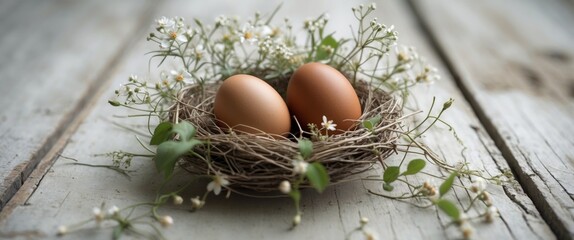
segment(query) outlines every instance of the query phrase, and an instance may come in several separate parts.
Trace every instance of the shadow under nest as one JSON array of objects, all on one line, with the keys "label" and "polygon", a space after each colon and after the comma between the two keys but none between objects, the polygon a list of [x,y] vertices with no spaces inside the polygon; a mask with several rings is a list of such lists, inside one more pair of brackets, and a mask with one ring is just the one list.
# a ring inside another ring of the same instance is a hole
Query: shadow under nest
[{"label": "shadow under nest", "polygon": [[[256,196],[268,192],[276,191],[281,181],[286,180],[292,182],[300,177],[293,172],[293,161],[299,153],[297,138],[309,137],[310,133],[302,132],[300,126],[294,125],[288,138],[277,139],[277,136],[244,134],[220,128],[213,113],[213,102],[221,81],[191,86],[181,91],[177,101],[170,109],[170,119],[173,123],[177,116],[178,121],[186,120],[197,128],[196,139],[207,143],[194,147],[193,152],[201,157],[189,154],[179,159],[179,165],[193,175],[224,175],[230,183],[229,187],[232,191]],[[325,140],[313,142],[313,151],[307,162],[318,162],[322,163],[330,177],[332,183],[342,182],[352,176],[367,171],[375,164],[382,161],[396,151],[395,141],[400,137],[400,129],[402,109],[397,100],[382,89],[375,87],[364,81],[357,81],[354,87],[360,101],[363,113],[357,123],[357,127],[344,133],[330,136]],[[277,79],[269,82],[283,97],[286,90],[288,79]],[[370,131],[359,123],[379,115],[381,119]],[[309,182],[304,182],[301,187],[309,187]]]}]

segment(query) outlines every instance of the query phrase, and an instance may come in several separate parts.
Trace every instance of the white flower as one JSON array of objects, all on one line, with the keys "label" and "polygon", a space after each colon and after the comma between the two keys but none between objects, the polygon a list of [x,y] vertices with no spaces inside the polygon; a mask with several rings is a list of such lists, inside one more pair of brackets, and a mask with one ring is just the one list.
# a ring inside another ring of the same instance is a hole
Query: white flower
[{"label": "white flower", "polygon": [[308,164],[308,163],[302,160],[294,160],[293,163],[294,167],[293,168],[293,172],[297,174],[305,174],[307,170]]},{"label": "white flower", "polygon": [[284,193],[285,194],[289,194],[291,191],[291,185],[289,181],[288,181],[285,180],[280,183],[279,188],[280,192]]},{"label": "white flower", "polygon": [[216,52],[220,53],[224,51],[225,47],[225,45],[221,43],[216,43],[218,44],[215,44],[213,48],[215,52]]},{"label": "white flower", "polygon": [[92,210],[95,219],[98,223],[104,220],[105,216],[105,215],[101,209],[97,207],[93,208],[93,212]]},{"label": "white flower", "polygon": [[171,19],[164,16],[160,17],[162,18],[156,20],[156,24],[158,28],[171,28],[175,26],[175,22],[174,19]]},{"label": "white flower", "polygon": [[174,195],[173,198],[173,204],[176,205],[181,205],[183,202],[184,201],[182,197],[178,195]]},{"label": "white flower", "polygon": [[216,26],[227,26],[229,24],[229,20],[226,15],[221,15],[215,18],[215,22]]},{"label": "white flower", "polygon": [[162,226],[167,228],[168,227],[172,225],[173,225],[174,220],[173,219],[171,216],[165,215],[167,216],[163,216],[158,219],[158,220]]},{"label": "white flower", "polygon": [[376,8],[376,3],[372,2],[374,3],[371,3],[369,7],[371,10],[375,10]]},{"label": "white flower", "polygon": [[365,240],[379,240],[378,233],[370,228],[366,227],[365,226],[362,230],[363,234],[364,234]]},{"label": "white flower", "polygon": [[486,182],[483,178],[479,177],[475,177],[471,185],[470,190],[475,193],[479,193],[483,192],[486,188]]},{"label": "white flower", "polygon": [[362,227],[363,226],[366,225],[369,221],[369,219],[365,217],[361,217],[360,219],[360,223]]},{"label": "white flower", "polygon": [[68,233],[68,228],[64,225],[60,225],[59,227],[58,225],[57,231],[57,235],[62,236]]},{"label": "white flower", "polygon": [[176,82],[181,82],[189,84],[193,83],[192,82],[192,76],[187,70],[183,69],[182,69],[178,71],[174,70],[170,71],[170,79]]},{"label": "white flower", "polygon": [[160,38],[160,47],[163,48],[167,48],[171,46],[174,41],[180,43],[184,43],[188,41],[186,34],[188,34],[186,29],[179,25],[175,26],[163,28],[159,30],[162,35],[162,36],[158,37]]},{"label": "white flower", "polygon": [[488,207],[485,213],[485,221],[491,223],[489,222],[493,222],[494,218],[499,216],[499,213],[497,208],[493,206],[489,206],[491,207]]},{"label": "white flower", "polygon": [[336,129],[337,124],[335,124],[334,125],[333,120],[327,120],[326,116],[323,116],[322,118],[323,122],[321,124],[322,127],[327,130],[333,131],[337,130]]},{"label": "white flower", "polygon": [[471,224],[467,221],[460,225],[460,229],[463,235],[463,238],[466,239],[471,239],[474,233],[474,229]]},{"label": "white flower", "polygon": [[296,226],[300,224],[301,220],[301,216],[302,215],[298,214],[293,218],[293,225]]},{"label": "white flower", "polygon": [[221,188],[226,186],[229,185],[229,181],[224,178],[226,177],[223,176],[217,175],[212,179],[214,180],[207,185],[207,190],[209,191],[213,191],[215,195],[219,195],[220,191],[221,193]]},{"label": "white flower", "polygon": [[260,39],[264,39],[272,35],[273,33],[273,29],[270,27],[266,25],[262,25],[264,26],[257,26],[259,27],[255,28],[255,32],[258,38]]},{"label": "white flower", "polygon": [[240,42],[242,43],[247,42],[250,44],[254,44],[258,41],[257,36],[255,31],[255,27],[251,25],[245,25],[239,33]]},{"label": "white flower", "polygon": [[197,197],[191,198],[192,208],[194,209],[198,209],[202,208],[205,203],[205,202],[201,200],[199,196],[195,196]]},{"label": "white flower", "polygon": [[119,213],[119,209],[118,207],[114,205],[115,206],[113,206],[109,209],[108,210],[108,215],[113,216]]}]

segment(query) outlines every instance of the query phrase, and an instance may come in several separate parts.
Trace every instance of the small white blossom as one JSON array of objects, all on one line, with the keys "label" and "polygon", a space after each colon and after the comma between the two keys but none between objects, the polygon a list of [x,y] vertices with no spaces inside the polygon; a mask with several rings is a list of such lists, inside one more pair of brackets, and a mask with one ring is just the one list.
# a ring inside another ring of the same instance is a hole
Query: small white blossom
[{"label": "small white blossom", "polygon": [[485,221],[491,223],[489,222],[493,222],[494,218],[498,217],[499,215],[498,209],[496,207],[492,206],[491,206],[489,207],[488,207],[485,213]]},{"label": "small white blossom", "polygon": [[183,202],[184,201],[182,197],[178,195],[174,195],[173,198],[173,204],[176,205],[181,205]]},{"label": "small white blossom", "polygon": [[327,130],[331,131],[335,131],[336,129],[337,124],[335,124],[334,125],[333,120],[327,120],[327,117],[325,116],[323,116],[322,119],[323,120],[321,124],[322,127]]},{"label": "small white blossom", "polygon": [[248,43],[252,45],[256,43],[258,41],[256,31],[254,26],[250,25],[245,25],[239,33],[239,38],[241,43],[247,42]]},{"label": "small white blossom", "polygon": [[195,209],[199,209],[203,207],[205,203],[205,202],[201,200],[199,196],[195,196],[197,197],[191,198],[192,208]]},{"label": "small white blossom", "polygon": [[215,195],[219,195],[220,191],[221,193],[221,188],[226,186],[229,185],[229,181],[224,178],[226,177],[223,176],[217,175],[212,179],[214,180],[207,185],[207,190],[209,191],[213,191]]},{"label": "small white blossom", "polygon": [[216,26],[227,26],[229,23],[229,19],[228,17],[224,15],[221,15],[215,18],[215,22]]},{"label": "small white blossom", "polygon": [[281,193],[287,194],[291,192],[291,185],[289,181],[284,180],[284,181],[281,182],[279,186],[279,189]]},{"label": "small white blossom", "polygon": [[375,10],[376,8],[376,3],[372,2],[374,3],[371,3],[369,7],[371,10]]},{"label": "small white blossom", "polygon": [[300,224],[301,220],[301,216],[302,215],[298,214],[293,218],[293,225],[296,226]]},{"label": "small white blossom", "polygon": [[473,237],[474,233],[474,229],[471,224],[467,221],[460,225],[460,229],[463,235],[463,238],[466,239],[470,239]]},{"label": "small white blossom", "polygon": [[160,17],[162,18],[156,20],[156,24],[158,28],[171,28],[175,26],[175,22],[174,19],[171,19],[164,16]]},{"label": "small white blossom", "polygon": [[170,78],[172,81],[185,83],[188,84],[192,83],[192,76],[188,71],[184,69],[180,69],[179,71],[174,70],[170,71]]},{"label": "small white blossom", "polygon": [[104,212],[100,209],[100,208],[97,207],[93,208],[92,212],[97,223],[98,221],[98,223],[104,220],[105,216]]},{"label": "small white blossom", "polygon": [[362,226],[366,225],[369,221],[369,219],[365,217],[361,217],[360,222],[361,226]]},{"label": "small white blossom", "polygon": [[366,227],[365,226],[362,230],[363,234],[365,238],[365,240],[377,240],[379,239],[378,234],[377,232],[370,228]]},{"label": "small white blossom", "polygon": [[221,43],[216,43],[218,44],[215,44],[213,48],[215,52],[216,52],[220,53],[224,51],[225,47],[225,45]]},{"label": "small white blossom", "polygon": [[61,226],[58,226],[57,231],[57,235],[62,236],[68,233],[68,229],[67,226],[63,225],[59,225]]},{"label": "small white blossom", "polygon": [[109,209],[108,208],[108,212],[107,212],[109,216],[113,216],[117,214],[118,214],[120,209],[116,206],[115,205],[113,206]]},{"label": "small white blossom", "polygon": [[167,215],[165,216],[163,216],[158,219],[158,220],[162,226],[166,228],[172,225],[173,225],[174,221],[172,217]]},{"label": "small white blossom", "polygon": [[471,185],[470,190],[475,193],[482,193],[486,188],[486,182],[483,178],[479,177],[475,177]]},{"label": "small white blossom", "polygon": [[294,160],[293,163],[294,167],[293,168],[293,172],[297,174],[305,174],[307,170],[308,164],[308,163],[302,160]]}]

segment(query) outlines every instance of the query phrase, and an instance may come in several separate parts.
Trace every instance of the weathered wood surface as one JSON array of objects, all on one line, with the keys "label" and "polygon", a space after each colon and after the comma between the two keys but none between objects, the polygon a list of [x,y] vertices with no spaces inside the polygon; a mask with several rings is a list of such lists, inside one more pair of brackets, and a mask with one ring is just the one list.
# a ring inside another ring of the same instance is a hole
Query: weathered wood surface
[{"label": "weathered wood surface", "polygon": [[[2,107],[0,114],[0,178],[2,182],[0,186],[0,210],[20,187],[42,158],[66,132],[71,130],[78,113],[85,108],[88,101],[99,88],[106,83],[107,69],[113,66],[115,58],[121,55],[136,29],[141,28],[143,17],[151,5],[145,1],[138,4],[132,2],[112,3],[105,1],[94,1],[82,3],[73,1],[1,1],[0,6],[0,54],[0,103]],[[130,14],[124,13],[126,8],[130,9]]]},{"label": "weathered wood surface", "polygon": [[[256,199],[233,195],[228,200],[223,197],[210,197],[205,208],[193,213],[186,211],[186,207],[167,206],[159,212],[174,216],[175,224],[164,232],[169,239],[187,239],[200,237],[208,239],[340,239],[358,225],[359,217],[364,216],[372,220],[368,225],[377,232],[382,239],[427,239],[459,238],[460,234],[454,227],[447,227],[449,219],[433,208],[423,209],[368,194],[366,188],[381,192],[380,184],[360,181],[333,186],[320,195],[310,191],[305,192],[303,202],[303,223],[296,230],[288,231],[293,211],[290,199]],[[58,225],[78,222],[91,217],[91,209],[106,201],[107,206],[116,205],[121,207],[140,202],[152,200],[161,181],[155,170],[152,162],[146,159],[133,159],[131,180],[111,170],[70,165],[70,160],[59,157],[51,168],[49,156],[58,154],[52,150],[24,186],[1,214],[0,237],[29,238],[45,237],[53,239]],[[457,100],[444,118],[454,126],[468,150],[461,154],[462,147],[445,128],[431,131],[423,141],[452,164],[465,159],[475,168],[484,169],[486,174],[496,175],[509,167],[503,155],[474,114],[472,109],[454,82],[447,68],[427,40],[427,36],[421,31],[413,13],[403,1],[387,1],[378,3],[377,16],[383,23],[395,25],[400,34],[400,42],[415,46],[421,54],[440,69],[443,79],[428,87],[416,91],[422,109],[426,109],[433,95],[441,102],[451,97]],[[142,119],[116,119],[111,116],[127,114],[127,112],[109,106],[105,101],[112,96],[110,88],[98,101],[63,151],[61,155],[75,158],[82,162],[96,164],[110,164],[109,158],[93,155],[117,150],[142,152],[132,133],[118,127],[111,122],[119,122],[133,127],[144,123]],[[500,209],[501,217],[493,224],[474,223],[477,239],[551,239],[556,238],[531,201],[522,191],[520,185],[489,186],[496,206]],[[170,1],[163,4],[139,26],[147,29],[152,19],[161,16],[182,16],[189,20],[195,17],[208,21],[220,14],[239,15],[244,19],[256,10],[269,13],[278,3],[243,1],[240,8],[235,8],[235,1],[212,1],[206,2]],[[348,36],[348,24],[354,22],[350,9],[358,3],[350,2],[334,4],[330,1],[286,1],[278,17],[289,16],[295,23],[327,11],[331,16],[330,26],[340,35]],[[117,63],[108,67],[107,71],[114,85],[124,82],[131,73],[156,79],[157,75],[147,75],[147,58],[142,55],[154,47],[145,41],[145,34],[140,30],[136,46],[115,59]],[[65,237],[69,239],[87,238],[94,239],[110,239],[111,229],[105,228],[79,232]],[[204,193],[204,184],[183,193],[185,199]],[[463,201],[468,197],[458,192],[448,198]],[[103,57],[92,60],[103,66],[110,60]],[[179,173],[181,184],[185,182],[184,173]],[[390,159],[388,163],[398,163],[397,159]],[[98,39],[102,36],[91,36]]]},{"label": "weathered wood surface", "polygon": [[[561,1],[434,1],[414,1],[426,28],[436,41],[437,48],[446,58],[462,89],[503,155],[515,172],[521,184],[559,238],[570,239],[574,237],[574,49],[574,8],[568,3]],[[449,3],[448,9],[442,6]]]}]

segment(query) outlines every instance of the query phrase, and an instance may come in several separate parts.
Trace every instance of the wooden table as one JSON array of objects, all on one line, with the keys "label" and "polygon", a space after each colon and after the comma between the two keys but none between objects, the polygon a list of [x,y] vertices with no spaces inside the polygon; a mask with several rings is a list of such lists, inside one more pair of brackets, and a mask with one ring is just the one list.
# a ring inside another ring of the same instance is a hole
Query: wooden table
[{"label": "wooden table", "polygon": [[[255,11],[270,12],[280,2],[215,0],[209,1],[28,1],[6,0],[0,2],[0,174],[1,238],[55,238],[58,225],[78,222],[91,216],[92,208],[102,204],[122,206],[152,200],[161,179],[148,159],[134,159],[130,179],[113,171],[70,164],[69,158],[92,164],[110,164],[110,158],[96,155],[117,150],[142,151],[131,132],[120,128],[117,123],[135,127],[142,122],[112,116],[125,114],[107,103],[115,87],[133,73],[148,77],[146,52],[156,48],[144,40],[154,19],[164,16],[184,16],[189,22],[193,17],[208,21],[221,14],[248,17]],[[451,164],[464,159],[489,176],[511,169],[518,183],[487,187],[501,215],[493,224],[475,223],[475,238],[480,239],[574,239],[574,2],[565,0],[452,1],[444,0],[378,1],[376,13],[380,21],[389,25],[394,24],[400,35],[399,43],[413,46],[439,69],[443,79],[416,92],[423,110],[435,95],[440,103],[452,97],[456,102],[443,118],[455,128],[467,149],[461,154],[462,147],[443,127],[431,131],[423,141]],[[176,206],[167,206],[159,210],[174,217],[175,224],[162,232],[170,239],[271,239],[341,239],[359,224],[360,216],[370,218],[369,226],[376,231],[381,239],[426,239],[461,238],[460,231],[448,225],[449,219],[435,208],[422,209],[369,194],[366,189],[380,190],[380,185],[358,181],[330,187],[321,195],[308,191],[303,200],[303,224],[294,230],[288,231],[293,211],[290,199],[256,199],[233,195],[228,199],[212,196],[203,210],[192,213]],[[348,34],[348,25],[354,22],[350,9],[360,1],[297,1],[284,1],[278,20],[287,15],[296,24],[306,18],[327,12],[331,15],[330,27],[339,34]],[[91,229],[64,236],[70,239],[106,239],[111,237],[111,228]],[[202,186],[184,193],[185,200],[204,190]],[[459,200],[466,196],[456,195],[452,199]]]}]

